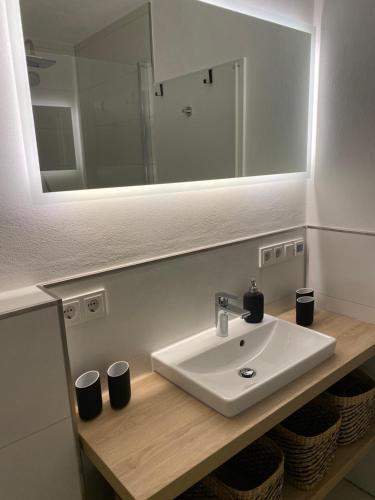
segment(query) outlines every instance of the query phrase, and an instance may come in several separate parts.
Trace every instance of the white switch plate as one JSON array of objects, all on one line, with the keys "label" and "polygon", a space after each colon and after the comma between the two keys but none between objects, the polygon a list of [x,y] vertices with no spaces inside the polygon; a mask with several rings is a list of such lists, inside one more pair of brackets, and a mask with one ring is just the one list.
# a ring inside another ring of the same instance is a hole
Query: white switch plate
[{"label": "white switch plate", "polygon": [[296,256],[300,256],[304,255],[305,251],[305,244],[304,240],[299,240],[295,242],[295,254]]},{"label": "white switch plate", "polygon": [[285,258],[288,259],[295,257],[295,245],[293,241],[292,243],[288,243],[284,245],[285,254]]}]

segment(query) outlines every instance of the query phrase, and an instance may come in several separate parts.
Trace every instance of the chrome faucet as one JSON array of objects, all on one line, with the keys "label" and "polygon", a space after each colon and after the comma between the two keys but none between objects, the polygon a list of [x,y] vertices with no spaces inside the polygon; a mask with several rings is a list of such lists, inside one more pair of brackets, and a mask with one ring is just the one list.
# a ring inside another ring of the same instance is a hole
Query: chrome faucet
[{"label": "chrome faucet", "polygon": [[220,337],[228,337],[229,333],[228,330],[228,326],[229,314],[240,317],[243,319],[245,319],[251,315],[251,312],[244,309],[236,305],[228,303],[230,299],[231,300],[239,301],[239,297],[224,292],[219,292],[215,294],[215,313],[216,335]]}]

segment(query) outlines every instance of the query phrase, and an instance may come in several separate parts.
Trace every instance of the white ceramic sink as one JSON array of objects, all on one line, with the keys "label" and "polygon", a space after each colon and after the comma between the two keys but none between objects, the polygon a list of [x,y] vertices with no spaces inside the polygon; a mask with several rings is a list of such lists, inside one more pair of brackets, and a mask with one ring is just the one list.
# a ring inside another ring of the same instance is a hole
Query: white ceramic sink
[{"label": "white ceramic sink", "polygon": [[[265,314],[263,323],[252,325],[238,318],[229,322],[229,338],[218,338],[214,327],[153,353],[152,358],[153,369],[189,393],[227,417],[231,417],[250,407],[321,363],[334,354],[336,342],[334,338]],[[257,373],[251,378],[243,378],[238,372],[244,368],[249,368]]]}]

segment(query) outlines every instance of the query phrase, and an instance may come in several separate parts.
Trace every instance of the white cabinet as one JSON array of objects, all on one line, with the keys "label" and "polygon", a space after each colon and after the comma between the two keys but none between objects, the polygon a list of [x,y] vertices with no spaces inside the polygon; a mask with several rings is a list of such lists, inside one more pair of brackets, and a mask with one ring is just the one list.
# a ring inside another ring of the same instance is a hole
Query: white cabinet
[{"label": "white cabinet", "polygon": [[19,439],[27,436],[70,416],[70,410],[57,306],[50,305],[44,308],[0,320],[0,378],[1,400],[0,425],[0,448]]},{"label": "white cabinet", "polygon": [[0,498],[6,500],[81,500],[80,483],[76,453],[76,447],[70,417],[42,431],[32,435],[0,450]]},{"label": "white cabinet", "polygon": [[0,382],[1,400],[0,423],[0,500],[15,500],[78,500],[82,499],[76,438],[72,425],[72,419],[65,363],[58,303],[45,294],[45,303],[40,303],[40,292],[36,304],[34,295],[27,292],[20,311],[15,304],[14,310],[8,310],[9,300],[4,313],[2,293],[0,297]]}]

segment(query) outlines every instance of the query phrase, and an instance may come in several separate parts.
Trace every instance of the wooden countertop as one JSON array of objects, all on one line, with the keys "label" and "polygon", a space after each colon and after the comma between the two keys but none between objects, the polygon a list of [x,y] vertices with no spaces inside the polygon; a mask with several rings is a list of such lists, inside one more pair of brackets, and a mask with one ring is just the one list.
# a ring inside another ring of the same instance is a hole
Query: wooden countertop
[{"label": "wooden countertop", "polygon": [[[314,397],[351,371],[375,355],[375,325],[325,311],[318,311],[315,316],[314,329],[337,338],[336,354],[317,367],[269,397],[234,418],[228,419],[203,404],[154,372],[132,383],[132,399],[126,409],[116,412],[111,409],[106,398],[102,414],[93,421],[85,423],[79,420],[78,425],[81,443],[86,454],[122,499],[171,499],[184,491]],[[283,319],[294,322],[294,310],[279,316]]]}]

